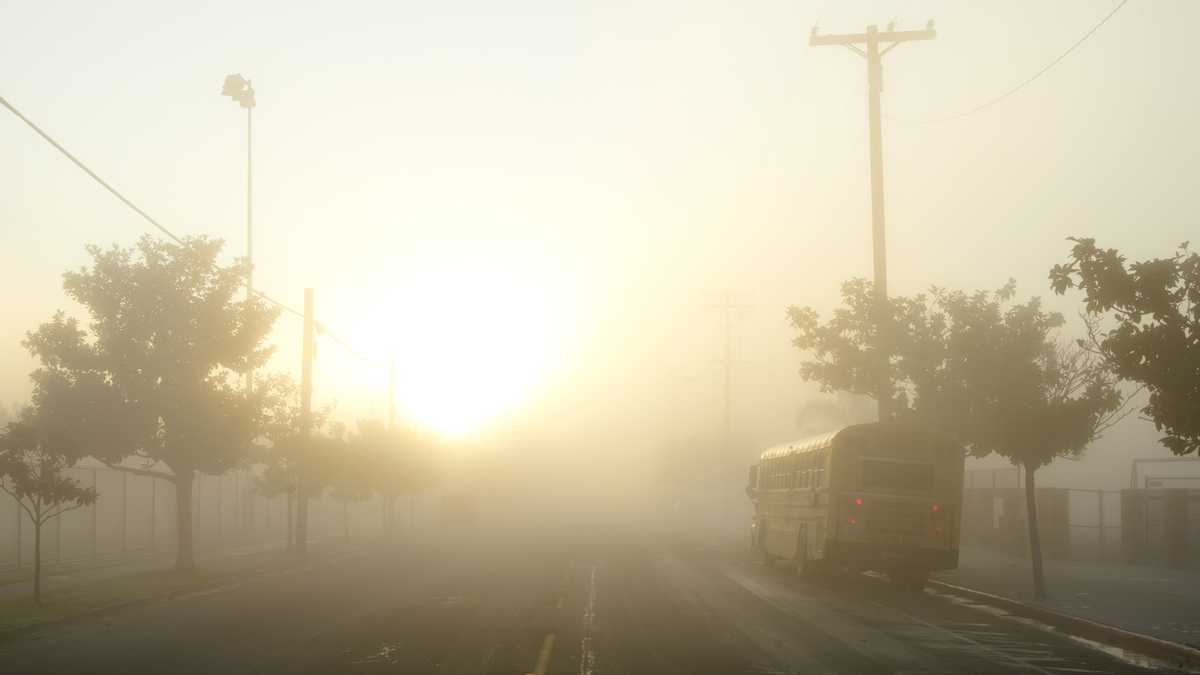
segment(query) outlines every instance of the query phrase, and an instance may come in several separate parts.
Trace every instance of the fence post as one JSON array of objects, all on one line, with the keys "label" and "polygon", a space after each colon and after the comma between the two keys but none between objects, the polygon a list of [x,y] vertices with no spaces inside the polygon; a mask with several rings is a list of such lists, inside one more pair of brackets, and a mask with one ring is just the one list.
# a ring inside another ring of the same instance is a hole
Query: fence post
[{"label": "fence post", "polygon": [[150,523],[150,546],[152,555],[157,553],[157,526],[158,478],[154,477],[151,484],[151,500]]},{"label": "fence post", "polygon": [[128,473],[122,470],[122,506],[121,529],[121,539],[120,556],[123,561],[127,558],[127,538],[128,504]]},{"label": "fence post", "polygon": [[218,474],[216,478],[216,550],[221,551],[223,542],[223,512],[222,508],[223,502],[223,474]]},{"label": "fence post", "polygon": [[16,497],[13,497],[16,520],[16,568],[20,571],[22,560],[22,509]]},{"label": "fence post", "polygon": [[91,508],[92,544],[92,561],[98,560],[98,551],[99,547],[98,536],[98,508],[100,503],[98,485],[98,471],[94,466],[92,469],[93,488],[97,493],[98,497],[96,502],[93,503]]},{"label": "fence post", "polygon": [[241,492],[241,472],[240,469],[235,472],[235,546],[240,542],[246,531]]}]

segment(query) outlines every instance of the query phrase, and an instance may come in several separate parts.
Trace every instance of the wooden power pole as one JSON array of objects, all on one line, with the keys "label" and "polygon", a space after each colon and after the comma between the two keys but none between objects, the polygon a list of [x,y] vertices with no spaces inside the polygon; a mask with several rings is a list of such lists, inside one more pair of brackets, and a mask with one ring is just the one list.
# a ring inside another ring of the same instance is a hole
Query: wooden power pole
[{"label": "wooden power pole", "polygon": [[890,380],[891,324],[888,301],[881,128],[882,56],[902,42],[933,39],[936,35],[931,20],[924,31],[894,31],[894,25],[888,25],[888,30],[881,32],[873,25],[867,27],[865,33],[834,35],[819,35],[815,26],[810,39],[810,46],[841,45],[866,58],[868,69],[868,108],[869,118],[874,278],[873,285],[877,299],[878,323],[877,348],[880,360],[880,379],[877,397],[879,422],[885,421],[891,418],[891,384]]},{"label": "wooden power pole", "polygon": [[387,430],[394,433],[395,415],[395,395],[396,381],[395,358],[394,353],[389,359],[389,384],[388,407],[388,417]]},{"label": "wooden power pole", "polygon": [[299,448],[301,459],[298,466],[295,550],[300,557],[305,557],[307,553],[309,497],[308,490],[308,457],[312,418],[311,409],[312,405],[314,342],[314,290],[307,287],[304,291],[304,312],[301,391],[301,447]]},{"label": "wooden power pole", "polygon": [[733,366],[732,341],[732,312],[736,309],[747,309],[749,305],[733,303],[733,293],[726,292],[721,303],[708,306],[722,310],[724,322],[724,345],[722,362],[724,379],[723,388],[723,438],[724,450],[730,450],[732,443],[732,370]]}]

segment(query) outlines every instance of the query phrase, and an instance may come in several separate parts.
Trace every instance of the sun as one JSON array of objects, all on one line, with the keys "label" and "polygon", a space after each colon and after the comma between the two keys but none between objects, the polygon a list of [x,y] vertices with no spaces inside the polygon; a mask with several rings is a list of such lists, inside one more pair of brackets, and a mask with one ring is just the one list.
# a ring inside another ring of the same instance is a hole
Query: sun
[{"label": "sun", "polygon": [[564,336],[563,313],[556,286],[536,264],[503,256],[454,254],[426,261],[403,275],[391,304],[395,311],[388,321],[396,356],[398,412],[405,418],[449,438],[474,434],[524,404],[554,368],[560,356]]}]

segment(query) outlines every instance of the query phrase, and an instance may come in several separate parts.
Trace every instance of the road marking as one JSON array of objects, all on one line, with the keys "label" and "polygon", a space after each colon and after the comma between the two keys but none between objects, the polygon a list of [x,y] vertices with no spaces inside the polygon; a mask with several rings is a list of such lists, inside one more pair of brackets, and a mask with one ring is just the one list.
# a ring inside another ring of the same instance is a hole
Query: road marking
[{"label": "road marking", "polygon": [[556,637],[555,633],[549,633],[545,636],[534,670],[527,675],[546,675],[549,665]]},{"label": "road marking", "polygon": [[597,567],[593,565],[589,576],[587,601],[583,617],[583,635],[581,642],[580,675],[593,675],[596,663],[596,659],[592,646],[592,636],[595,617],[596,583]]}]

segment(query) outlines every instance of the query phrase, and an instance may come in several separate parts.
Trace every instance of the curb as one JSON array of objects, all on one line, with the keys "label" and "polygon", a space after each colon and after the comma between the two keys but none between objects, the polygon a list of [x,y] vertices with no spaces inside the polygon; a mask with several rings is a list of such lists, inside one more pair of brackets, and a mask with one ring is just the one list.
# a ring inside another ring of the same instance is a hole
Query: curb
[{"label": "curb", "polygon": [[988,605],[998,606],[1014,615],[1033,619],[1070,634],[1108,646],[1124,649],[1148,656],[1177,669],[1190,672],[1200,672],[1200,650],[1184,645],[1041,607],[1035,606],[983,591],[931,579],[927,582],[929,587],[969,598]]}]

